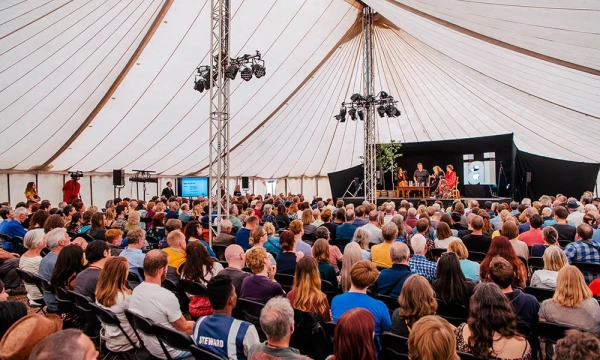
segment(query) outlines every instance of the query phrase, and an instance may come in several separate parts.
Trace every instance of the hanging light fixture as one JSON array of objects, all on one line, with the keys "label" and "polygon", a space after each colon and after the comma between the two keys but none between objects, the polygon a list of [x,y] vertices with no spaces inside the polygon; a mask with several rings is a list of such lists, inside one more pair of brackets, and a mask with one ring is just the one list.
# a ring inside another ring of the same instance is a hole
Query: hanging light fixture
[{"label": "hanging light fixture", "polygon": [[252,79],[252,76],[253,72],[251,68],[247,67],[245,67],[241,72],[241,78],[246,81],[248,81]]},{"label": "hanging light fixture", "polygon": [[356,115],[357,111],[356,108],[353,107],[348,110],[348,114],[350,115],[351,119],[355,121],[357,120],[357,116]]},{"label": "hanging light fixture", "polygon": [[224,76],[232,80],[234,80],[238,72],[238,66],[237,66],[233,64],[226,69]]}]

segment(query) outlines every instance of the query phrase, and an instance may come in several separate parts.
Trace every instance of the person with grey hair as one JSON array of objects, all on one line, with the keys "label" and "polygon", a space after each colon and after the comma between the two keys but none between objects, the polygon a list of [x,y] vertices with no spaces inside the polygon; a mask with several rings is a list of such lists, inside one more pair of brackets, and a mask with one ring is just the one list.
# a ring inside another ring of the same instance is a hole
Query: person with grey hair
[{"label": "person with grey hair", "polygon": [[354,236],[352,241],[357,243],[361,247],[362,260],[371,260],[371,255],[369,245],[370,241],[371,243],[371,238],[372,234],[369,230],[364,227],[360,227],[355,231]]},{"label": "person with grey hair", "polygon": [[217,237],[213,238],[213,246],[216,245],[228,246],[234,244],[235,244],[235,236],[231,235],[231,232],[233,228],[233,225],[231,221],[226,219],[221,222],[221,231]]},{"label": "person with grey hair", "polygon": [[530,207],[532,203],[531,199],[529,198],[523,198],[521,202],[521,204],[527,206],[525,207]]},{"label": "person with grey hair", "polygon": [[273,224],[277,232],[279,228],[277,221],[276,216],[272,214],[273,208],[274,207],[270,204],[265,204],[262,210],[263,216],[262,214],[261,223],[264,223],[269,222]]},{"label": "person with grey hair", "polygon": [[178,218],[181,222],[185,224],[189,222],[191,218],[191,217],[189,209],[189,204],[185,203],[181,205],[180,209],[180,213]]},{"label": "person with grey hair", "polygon": [[268,301],[261,311],[260,318],[260,325],[267,338],[266,342],[253,345],[248,352],[248,360],[271,359],[311,359],[302,355],[297,349],[289,347],[290,339],[294,329],[294,311],[288,299],[284,297],[275,297]]},{"label": "person with grey hair", "polygon": [[[17,236],[23,238],[26,233],[26,229],[22,224],[27,220],[28,216],[28,210],[24,207],[18,207],[13,211],[9,210],[9,214],[7,219],[0,224],[0,233],[1,233],[10,237],[14,237]],[[10,217],[12,212],[12,218]]]},{"label": "person with grey hair", "polygon": [[[59,228],[52,230],[46,234],[46,242],[51,251],[42,259],[39,266],[38,275],[47,281],[50,281],[58,256],[58,255],[63,248],[71,244],[71,239],[64,228]],[[58,310],[58,304],[53,293],[49,292],[43,291],[43,296],[49,313],[56,313]]]},{"label": "person with grey hair", "polygon": [[410,252],[407,245],[401,242],[395,242],[391,245],[390,252],[390,256],[392,260],[392,267],[381,271],[379,276],[374,286],[374,290],[379,294],[397,298],[401,291],[405,281],[412,273],[409,265]]},{"label": "person with grey hair", "polygon": [[436,274],[436,262],[429,261],[424,257],[427,252],[427,239],[421,234],[415,234],[411,239],[411,244],[414,254],[409,261],[409,266],[412,272],[416,274],[421,275],[425,277],[431,282],[435,280]]},{"label": "person with grey hair", "polygon": [[314,226],[318,228],[320,226],[324,223],[320,216],[321,213],[319,209],[313,209],[312,212],[313,218],[316,220],[311,224]]},{"label": "person with grey hair", "polygon": [[63,359],[70,359],[93,360],[98,359],[99,353],[96,349],[94,344],[90,338],[79,329],[66,329],[53,334],[38,342],[32,350],[29,359],[36,360]]},{"label": "person with grey hair", "polygon": [[362,228],[366,229],[371,233],[370,239],[370,243],[379,244],[383,242],[382,230],[379,227],[379,215],[376,209],[368,213],[369,219],[369,223],[363,226]]},{"label": "person with grey hair", "polygon": [[[46,246],[46,238],[43,229],[35,229],[27,232],[24,238],[24,246],[28,249],[21,257],[19,263],[19,268],[35,275],[37,275],[39,271],[39,267],[42,259],[41,252]],[[27,293],[29,304],[34,305],[38,305],[44,302],[40,302],[43,298],[42,294],[35,284],[27,284],[26,282],[25,286]]]}]

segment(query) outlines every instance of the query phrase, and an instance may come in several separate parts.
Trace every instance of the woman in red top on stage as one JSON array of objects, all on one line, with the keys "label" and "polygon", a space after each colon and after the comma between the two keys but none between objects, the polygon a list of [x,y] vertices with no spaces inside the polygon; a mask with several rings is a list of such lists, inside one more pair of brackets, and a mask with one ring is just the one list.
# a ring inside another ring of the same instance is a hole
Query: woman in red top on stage
[{"label": "woman in red top on stage", "polygon": [[436,191],[433,196],[441,196],[445,198],[451,197],[451,192],[457,181],[456,172],[453,171],[453,165],[446,165],[446,169],[445,178],[441,179],[439,183]]}]

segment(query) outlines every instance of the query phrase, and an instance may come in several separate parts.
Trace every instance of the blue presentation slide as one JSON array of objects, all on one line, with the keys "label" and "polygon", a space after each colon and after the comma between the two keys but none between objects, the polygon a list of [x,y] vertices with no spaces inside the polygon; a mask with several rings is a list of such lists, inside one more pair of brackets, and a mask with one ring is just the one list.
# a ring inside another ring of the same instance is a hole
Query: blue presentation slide
[{"label": "blue presentation slide", "polygon": [[181,191],[182,197],[207,197],[209,192],[208,189],[208,178],[204,177],[198,177],[194,178],[181,178]]}]

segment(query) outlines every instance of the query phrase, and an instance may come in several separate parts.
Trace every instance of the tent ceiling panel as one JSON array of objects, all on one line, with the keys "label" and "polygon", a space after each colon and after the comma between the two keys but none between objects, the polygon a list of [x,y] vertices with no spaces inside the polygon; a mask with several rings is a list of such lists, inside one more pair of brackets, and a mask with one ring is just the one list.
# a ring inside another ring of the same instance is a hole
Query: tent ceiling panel
[{"label": "tent ceiling panel", "polygon": [[[64,144],[83,122],[106,93],[139,44],[152,21],[161,7],[161,1],[137,1],[128,2],[108,1],[101,3],[89,2],[74,9],[66,5],[37,21],[0,39],[0,46],[5,50],[0,56],[0,135],[4,139],[0,144],[0,168],[13,168],[25,170],[43,163]],[[38,26],[42,26],[30,35],[29,31]],[[4,42],[13,42],[10,46],[4,47]]]},{"label": "tent ceiling panel", "polygon": [[589,1],[572,1],[552,4],[536,1],[523,1],[508,3],[503,0],[486,1],[488,2],[453,0],[441,2],[433,0],[390,0],[472,31],[531,51],[575,64],[600,70],[600,9],[600,3]]},{"label": "tent ceiling panel", "polygon": [[371,6],[383,16],[415,37],[440,52],[489,77],[532,95],[582,113],[600,117],[600,109],[597,105],[600,101],[600,77],[595,75],[562,66],[513,51],[459,32],[406,10],[394,3],[383,0],[367,0],[366,3]]},{"label": "tent ceiling panel", "polygon": [[[63,153],[54,163],[56,169],[78,168],[103,172],[118,168],[152,169],[162,173],[175,174],[197,171],[206,164],[208,133],[208,92],[200,93],[193,91],[193,77],[196,66],[208,63],[207,51],[210,39],[209,17],[210,1],[199,2],[189,0],[174,2],[167,15],[150,41],[138,61],[140,65],[131,70],[114,95],[115,99],[108,102],[92,123],[92,129],[87,129],[72,145],[72,150]],[[232,54],[252,53],[260,49],[266,61],[267,76],[245,83],[238,77],[232,83],[231,123],[232,145],[242,140],[268,116],[308,75],[354,23],[357,17],[357,8],[348,3],[339,1],[239,1],[232,11]],[[129,141],[123,141],[122,134],[128,134]]]}]

